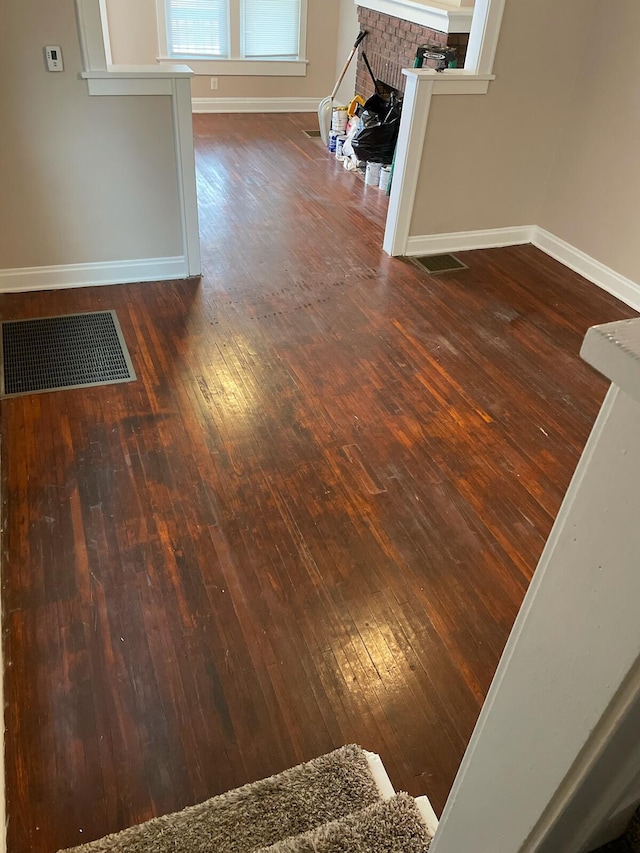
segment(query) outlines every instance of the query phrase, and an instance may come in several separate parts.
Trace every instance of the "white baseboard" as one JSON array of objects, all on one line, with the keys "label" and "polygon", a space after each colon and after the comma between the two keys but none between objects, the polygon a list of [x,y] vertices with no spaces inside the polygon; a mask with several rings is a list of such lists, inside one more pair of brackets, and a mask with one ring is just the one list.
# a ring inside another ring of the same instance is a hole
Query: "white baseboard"
[{"label": "white baseboard", "polygon": [[640,311],[640,284],[631,280],[542,228],[534,227],[531,242],[538,248],[544,252],[636,310]]},{"label": "white baseboard", "polygon": [[94,263],[89,263],[0,270],[0,292],[14,292],[72,288],[78,287],[179,279],[187,278],[188,274],[186,259],[182,256],[173,257]]},{"label": "white baseboard", "polygon": [[219,98],[192,98],[193,113],[268,113],[317,112],[321,98],[229,98],[221,97]]},{"label": "white baseboard", "polygon": [[539,249],[636,310],[640,312],[640,284],[618,273],[614,270],[544,229],[537,226],[516,226],[518,227],[413,236],[408,238],[405,255],[409,257],[424,256],[443,253],[510,246],[531,243]]},{"label": "white baseboard", "polygon": [[377,786],[380,794],[383,799],[387,800],[394,796],[396,792],[389,778],[381,758],[378,754],[372,753],[364,750],[365,755],[372,775]]},{"label": "white baseboard", "polygon": [[416,798],[416,803],[425,824],[431,837],[435,836],[439,822],[434,810],[427,796],[421,796]]},{"label": "white baseboard", "polygon": [[504,228],[414,236],[408,238],[405,256],[422,256],[460,251],[501,247],[530,243],[536,226],[518,226]]}]

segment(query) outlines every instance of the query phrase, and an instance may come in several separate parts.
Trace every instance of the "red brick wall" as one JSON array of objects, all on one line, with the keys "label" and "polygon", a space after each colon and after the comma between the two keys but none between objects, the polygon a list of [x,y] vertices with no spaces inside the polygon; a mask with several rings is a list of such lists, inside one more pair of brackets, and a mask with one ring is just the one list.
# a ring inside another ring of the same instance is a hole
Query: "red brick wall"
[{"label": "red brick wall", "polygon": [[[458,66],[463,67],[469,35],[450,35],[362,7],[358,7],[360,26],[369,33],[362,44],[376,77],[394,88],[404,91],[406,77],[401,72],[402,68],[413,67],[416,50],[420,45],[427,44],[442,46],[447,44],[455,47],[458,52]],[[358,59],[356,86],[356,92],[366,98],[373,94],[374,87],[360,53]]]}]

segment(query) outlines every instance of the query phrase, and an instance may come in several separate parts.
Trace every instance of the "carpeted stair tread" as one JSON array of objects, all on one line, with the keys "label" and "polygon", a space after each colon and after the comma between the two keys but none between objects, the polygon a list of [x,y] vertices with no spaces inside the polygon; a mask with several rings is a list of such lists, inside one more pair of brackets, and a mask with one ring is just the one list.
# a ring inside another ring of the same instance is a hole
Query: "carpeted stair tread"
[{"label": "carpeted stair tread", "polygon": [[289,836],[296,836],[380,801],[380,795],[372,776],[363,750],[352,744],[271,777],[247,785],[177,813],[157,818],[105,838],[70,849],[65,853],[194,853],[251,853],[259,848],[269,846]]},{"label": "carpeted stair tread", "polygon": [[328,823],[297,837],[286,839],[274,845],[262,849],[258,853],[383,853],[425,853],[429,850],[431,839],[414,799],[406,794],[398,794],[387,801],[382,801],[339,820]]}]

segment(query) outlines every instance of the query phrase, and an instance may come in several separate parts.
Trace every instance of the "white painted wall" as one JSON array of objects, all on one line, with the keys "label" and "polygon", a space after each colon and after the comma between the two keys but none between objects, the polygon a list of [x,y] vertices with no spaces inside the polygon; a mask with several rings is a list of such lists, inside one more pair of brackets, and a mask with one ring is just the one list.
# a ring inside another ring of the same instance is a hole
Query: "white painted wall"
[{"label": "white painted wall", "polygon": [[[640,803],[640,778],[638,769],[639,753],[638,734],[640,722],[640,703],[637,703],[625,726],[626,738],[618,739],[606,749],[607,757],[594,771],[576,796],[575,801],[563,814],[543,850],[553,853],[559,849],[564,849],[576,835],[576,825],[582,831],[579,839],[581,852],[593,851],[623,835]],[[614,799],[618,800],[612,808],[611,804]]]},{"label": "white painted wall", "polygon": [[[0,175],[0,270],[163,257],[182,254],[171,106],[170,97],[90,98],[86,82],[79,78],[82,66],[73,0],[3,0],[3,49],[0,53],[0,101],[2,108]],[[66,68],[62,73],[47,73],[42,54],[44,44],[61,44]]]},{"label": "white painted wall", "polygon": [[538,853],[557,853],[561,851],[587,853],[620,836],[625,830],[640,800],[639,777],[640,769],[640,742],[637,735],[640,730],[639,667],[637,666],[620,693],[630,700],[626,702],[619,697],[612,704],[599,724],[583,755],[579,757],[558,791],[539,826],[533,849]]},{"label": "white painted wall", "polygon": [[[412,209],[410,234],[413,238],[536,225],[633,283],[640,282],[640,254],[636,237],[636,212],[640,181],[634,146],[628,143],[640,133],[640,112],[637,108],[637,81],[640,68],[640,18],[637,0],[535,0],[507,0],[495,61],[496,79],[484,98],[438,98],[432,103],[417,182],[418,189]],[[605,44],[607,57],[604,61],[595,60]],[[476,13],[491,1],[478,0]],[[473,54],[473,34],[467,58]]]},{"label": "white painted wall", "polygon": [[495,79],[485,96],[437,96],[431,105],[410,229],[411,236],[481,230],[537,224],[555,151],[578,72],[578,65],[589,25],[592,0],[507,0],[494,65]]},{"label": "white painted wall", "polygon": [[[336,82],[359,32],[359,25],[356,4],[351,0],[339,0],[339,14],[338,33],[336,53],[336,71],[335,76]],[[357,66],[357,61],[355,56],[337,94],[336,102],[348,105],[354,96]]]},{"label": "white painted wall", "polygon": [[[617,838],[624,833],[640,804],[640,772],[633,781],[629,784],[617,805],[594,834],[587,845],[589,851],[595,850],[608,842]],[[640,730],[636,728],[635,733]]]},{"label": "white painted wall", "polygon": [[[551,172],[541,213],[535,223],[636,282],[640,282],[640,254],[637,237],[637,212],[640,178],[635,149],[629,142],[640,135],[640,116],[637,81],[640,74],[640,53],[637,48],[640,38],[640,16],[637,0],[598,0],[591,18],[591,27],[578,65],[579,75],[563,121],[559,129],[557,155]],[[607,61],[593,61],[606,44]]]}]

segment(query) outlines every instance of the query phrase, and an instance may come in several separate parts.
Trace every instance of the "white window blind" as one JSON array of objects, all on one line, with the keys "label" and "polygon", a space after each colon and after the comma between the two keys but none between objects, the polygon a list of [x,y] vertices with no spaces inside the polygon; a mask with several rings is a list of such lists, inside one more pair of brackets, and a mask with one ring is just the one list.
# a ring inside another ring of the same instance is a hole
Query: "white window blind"
[{"label": "white window blind", "polygon": [[225,58],[229,56],[229,0],[167,0],[169,49],[171,56],[184,56]]},{"label": "white window blind", "polygon": [[300,28],[301,0],[242,0],[243,57],[252,59],[267,58],[297,59],[299,54]]}]

